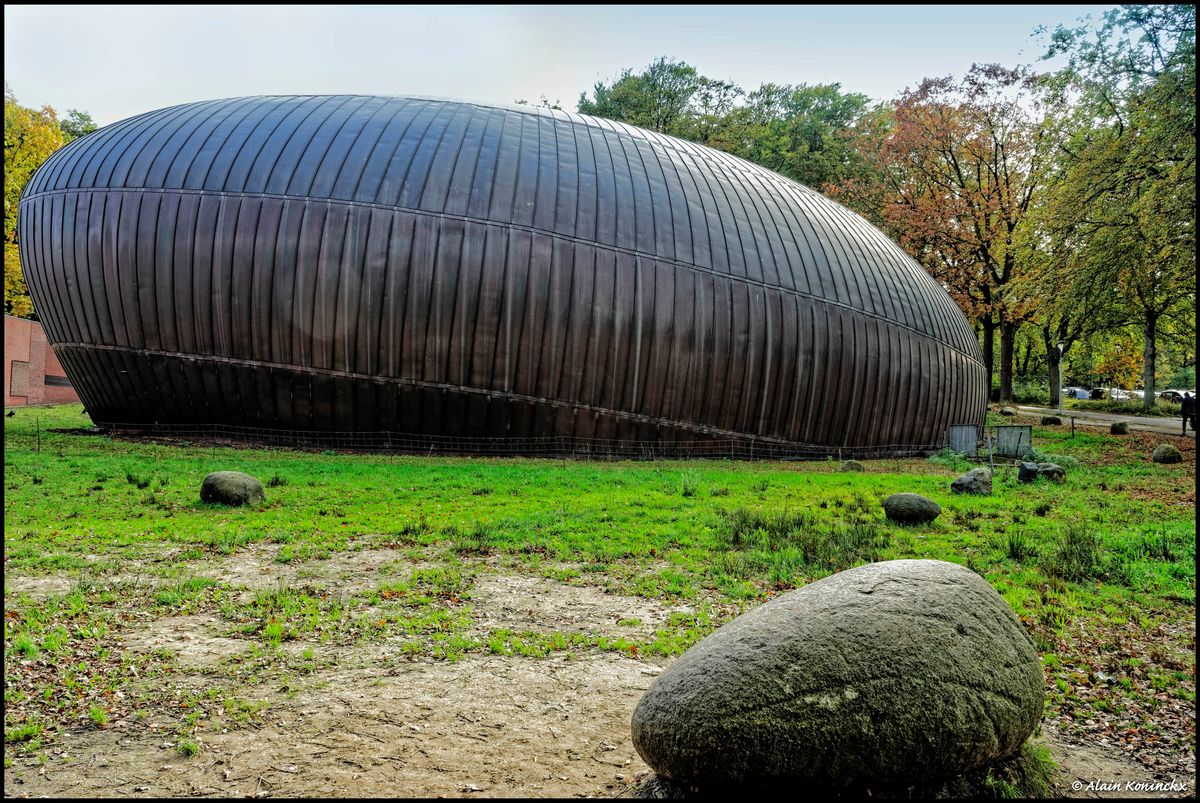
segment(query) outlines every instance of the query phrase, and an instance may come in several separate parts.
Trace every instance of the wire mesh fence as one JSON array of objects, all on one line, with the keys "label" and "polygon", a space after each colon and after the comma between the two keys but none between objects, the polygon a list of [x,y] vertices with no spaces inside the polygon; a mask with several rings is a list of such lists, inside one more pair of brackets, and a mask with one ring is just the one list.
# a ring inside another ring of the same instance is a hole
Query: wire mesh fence
[{"label": "wire mesh fence", "polygon": [[609,460],[714,459],[792,461],[867,459],[926,456],[948,447],[949,439],[923,444],[893,444],[858,447],[842,447],[752,438],[719,438],[647,441],[592,439],[563,436],[529,437],[454,437],[391,432],[343,432],[287,430],[224,425],[156,425],[97,423],[97,428],[105,434],[120,438],[174,441],[198,440],[223,445],[261,446],[300,449],[358,451],[410,454],[476,456],[517,456]]}]

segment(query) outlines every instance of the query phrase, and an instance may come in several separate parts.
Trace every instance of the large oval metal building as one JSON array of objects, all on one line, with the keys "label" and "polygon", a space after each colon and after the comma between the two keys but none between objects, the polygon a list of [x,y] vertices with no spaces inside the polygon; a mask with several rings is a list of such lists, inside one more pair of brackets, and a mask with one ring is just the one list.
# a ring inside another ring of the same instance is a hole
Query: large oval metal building
[{"label": "large oval metal building", "polygon": [[246,427],[272,432],[387,433],[521,451],[542,438],[577,444],[694,444],[726,442],[774,453],[939,446],[949,425],[983,423],[986,375],[971,326],[942,287],[888,238],[855,214],[802,185],[720,151],[612,121],[539,108],[502,108],[423,98],[358,96],[272,96],[215,100],[158,110],[105,127],[57,151],[28,183],[19,208],[19,238],[28,284],[46,334],[94,421],[103,425]]}]

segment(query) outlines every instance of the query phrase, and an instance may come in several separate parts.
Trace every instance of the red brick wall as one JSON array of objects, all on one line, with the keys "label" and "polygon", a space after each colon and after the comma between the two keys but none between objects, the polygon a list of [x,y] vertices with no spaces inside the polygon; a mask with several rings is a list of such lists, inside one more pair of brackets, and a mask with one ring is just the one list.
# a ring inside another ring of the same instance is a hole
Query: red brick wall
[{"label": "red brick wall", "polygon": [[[73,387],[66,385],[46,385],[46,377],[65,377],[65,372],[46,339],[41,324],[32,321],[5,315],[4,320],[4,394],[6,407],[42,404],[77,403],[79,398]],[[14,376],[19,384],[13,387]],[[18,364],[14,374],[14,363]]]}]

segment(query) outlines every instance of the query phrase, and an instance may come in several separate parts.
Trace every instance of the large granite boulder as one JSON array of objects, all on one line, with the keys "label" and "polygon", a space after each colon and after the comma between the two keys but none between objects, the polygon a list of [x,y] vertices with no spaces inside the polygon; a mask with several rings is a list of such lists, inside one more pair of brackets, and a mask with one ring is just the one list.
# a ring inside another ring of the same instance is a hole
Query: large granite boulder
[{"label": "large granite boulder", "polygon": [[1129,423],[1125,421],[1116,421],[1110,424],[1110,434],[1119,435],[1125,435],[1129,434]]},{"label": "large granite boulder", "polygon": [[972,470],[958,477],[951,484],[951,491],[957,493],[963,493],[983,495],[990,495],[992,491],[992,475],[989,469],[981,467]]},{"label": "large granite boulder", "polygon": [[886,515],[889,520],[903,524],[919,524],[933,521],[941,512],[940,506],[936,502],[921,495],[912,493],[898,493],[887,497],[882,503]]},{"label": "large granite boulder", "polygon": [[1010,406],[1003,406],[998,411],[1000,415],[1008,417],[1016,416],[1017,412],[1016,409]]},{"label": "large granite boulder", "polygon": [[1152,458],[1153,462],[1166,464],[1182,463],[1183,457],[1179,449],[1171,444],[1161,444],[1155,448],[1152,454]]},{"label": "large granite boulder", "polygon": [[845,472],[863,472],[865,469],[864,465],[858,461],[850,459],[841,463],[839,470]]},{"label": "large granite boulder", "polygon": [[241,472],[231,471],[220,471],[208,474],[203,480],[200,495],[202,501],[236,506],[241,505],[256,505],[265,501],[265,494],[261,482],[252,476]]},{"label": "large granite boulder", "polygon": [[1062,425],[1062,420],[1057,416],[1043,416],[1040,423],[1044,426],[1058,426]]},{"label": "large granite boulder", "polygon": [[898,560],[866,565],[836,574],[779,597],[731,621],[687,651],[654,681],[637,705],[632,718],[632,740],[642,758],[661,776],[699,790],[791,780],[815,786],[861,781],[904,782],[957,775],[1016,752],[1041,718],[1044,696],[1042,671],[1034,644],[1002,597],[978,575],[959,565],[935,560]]}]

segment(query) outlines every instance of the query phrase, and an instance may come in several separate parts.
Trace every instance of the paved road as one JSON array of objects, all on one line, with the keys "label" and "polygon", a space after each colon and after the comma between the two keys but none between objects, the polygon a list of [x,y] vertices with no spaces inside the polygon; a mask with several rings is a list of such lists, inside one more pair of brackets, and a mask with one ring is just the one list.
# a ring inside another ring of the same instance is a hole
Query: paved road
[{"label": "paved road", "polygon": [[[1108,427],[1113,421],[1126,421],[1132,429],[1178,435],[1181,435],[1181,419],[1177,417],[1156,417],[1148,416],[1142,417],[1116,414],[1094,411],[1085,411],[1065,409],[1061,415],[1065,424],[1069,422],[1071,417],[1075,418],[1077,424]],[[1019,405],[1015,408],[1021,412],[1044,415],[1060,415],[1055,409]],[[1195,432],[1188,426],[1187,436],[1195,439]]]}]

